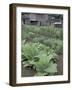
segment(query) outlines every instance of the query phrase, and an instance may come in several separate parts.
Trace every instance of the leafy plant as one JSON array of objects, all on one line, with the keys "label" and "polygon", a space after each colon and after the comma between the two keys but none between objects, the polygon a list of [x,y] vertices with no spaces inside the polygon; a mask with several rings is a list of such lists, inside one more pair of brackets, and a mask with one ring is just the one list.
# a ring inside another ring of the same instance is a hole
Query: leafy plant
[{"label": "leafy plant", "polygon": [[52,61],[54,57],[52,54],[49,54],[48,56],[45,54],[41,54],[39,57],[39,62],[38,60],[35,64],[37,73],[35,74],[38,75],[42,76],[43,74],[46,75],[50,74],[51,72],[53,74],[57,72],[57,64]]},{"label": "leafy plant", "polygon": [[56,58],[60,55],[63,55],[63,29],[61,28],[56,28],[52,26],[42,26],[28,25],[24,25],[26,24],[22,25],[22,34],[21,32],[22,36],[21,34],[22,42],[21,53],[22,59],[22,63],[24,67],[24,68],[28,68],[28,67],[34,70],[35,70],[36,74],[34,75],[37,76],[52,75],[55,74],[57,71],[57,66],[56,62],[58,59]]},{"label": "leafy plant", "polygon": [[[57,65],[55,61],[57,57],[57,54],[54,52],[55,51],[46,46],[42,44],[38,43],[25,43],[25,41],[22,45],[22,61],[24,65],[24,67],[30,67],[36,71],[36,75],[35,73],[36,77],[38,74],[39,76],[44,75],[48,75],[49,73],[53,73],[53,75],[56,71],[57,73]],[[52,70],[53,68],[53,72]]]},{"label": "leafy plant", "polygon": [[56,53],[58,54],[62,54],[63,52],[63,44],[62,40],[50,38],[48,40],[44,40],[43,43],[55,50]]}]

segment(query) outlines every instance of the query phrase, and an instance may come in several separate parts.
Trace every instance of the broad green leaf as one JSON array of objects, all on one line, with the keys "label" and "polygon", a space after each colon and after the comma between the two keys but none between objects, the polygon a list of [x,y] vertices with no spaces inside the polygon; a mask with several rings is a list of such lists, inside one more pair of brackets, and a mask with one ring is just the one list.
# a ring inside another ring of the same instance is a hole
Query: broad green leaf
[{"label": "broad green leaf", "polygon": [[53,63],[50,63],[49,67],[44,70],[45,72],[49,73],[53,73],[57,72],[57,64]]}]

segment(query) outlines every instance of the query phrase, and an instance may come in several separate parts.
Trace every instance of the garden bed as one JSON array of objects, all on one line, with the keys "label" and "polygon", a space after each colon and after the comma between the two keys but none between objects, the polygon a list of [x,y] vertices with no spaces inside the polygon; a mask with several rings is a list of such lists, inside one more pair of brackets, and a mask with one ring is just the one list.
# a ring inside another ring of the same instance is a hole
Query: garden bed
[{"label": "garden bed", "polygon": [[22,42],[21,47],[22,45],[21,49],[22,59],[22,77],[27,76],[42,76],[57,75],[62,75],[63,73],[63,29],[61,28],[56,28],[52,26],[43,26],[27,25],[22,25]]}]

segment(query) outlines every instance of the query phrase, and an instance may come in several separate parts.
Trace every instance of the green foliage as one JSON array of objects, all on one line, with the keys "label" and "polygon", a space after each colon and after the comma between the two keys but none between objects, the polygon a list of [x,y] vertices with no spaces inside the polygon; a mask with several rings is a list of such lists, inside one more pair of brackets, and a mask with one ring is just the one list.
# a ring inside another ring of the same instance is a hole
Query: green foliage
[{"label": "green foliage", "polygon": [[62,40],[50,38],[51,39],[45,40],[44,39],[43,43],[55,50],[56,53],[58,54],[62,54],[63,52],[63,44]]},{"label": "green foliage", "polygon": [[[62,28],[55,28],[51,26],[38,26],[28,25],[24,25],[22,30],[22,34],[24,31],[24,36],[23,34],[24,37],[25,33],[28,34],[29,34],[29,31],[31,34],[31,31],[34,35],[34,37],[40,36],[44,36],[50,38],[50,37],[53,38],[61,39],[62,41],[63,37],[63,34],[62,36],[63,31]],[[23,37],[22,39],[24,39]],[[26,38],[26,37],[25,36],[25,38]]]},{"label": "green foliage", "polygon": [[56,28],[52,26],[43,26],[27,25],[22,25],[22,32],[21,34],[22,42],[21,46],[22,45],[21,49],[22,63],[25,68],[28,67],[29,67],[35,70],[36,72],[35,76],[41,76],[52,75],[56,73],[57,71],[57,65],[56,63],[58,55],[62,55],[63,53],[63,32],[62,28]]},{"label": "green foliage", "polygon": [[62,54],[63,50],[63,40],[62,42],[63,36],[63,32],[62,28],[57,28],[50,26],[37,26],[33,25],[35,26],[31,25],[23,25],[22,28],[22,33],[21,37],[22,35],[22,40],[26,40],[26,42],[31,42],[38,43],[39,42],[48,46],[53,49],[54,49],[57,54]]},{"label": "green foliage", "polygon": [[50,62],[48,68],[47,67],[44,71],[48,73],[53,73],[57,72],[57,64],[52,62]]},{"label": "green foliage", "polygon": [[25,56],[27,59],[31,59],[35,57],[34,56],[38,54],[38,48],[36,48],[36,44],[34,43],[35,44],[30,43],[28,44],[27,42],[26,44],[22,46],[22,52]]},{"label": "green foliage", "polygon": [[[42,74],[47,75],[49,74],[47,73],[51,73],[55,74],[53,73],[57,72],[57,69],[55,69],[56,68],[58,67],[54,65],[54,69],[54,70],[55,71],[51,72],[52,70],[51,71],[49,70],[53,67],[50,65],[55,64],[54,62],[54,58],[56,61],[57,55],[53,50],[46,46],[42,44],[38,43],[25,43],[25,41],[22,45],[22,56],[26,57],[22,59],[22,61],[24,65],[24,67],[33,67],[31,66],[35,67],[32,69],[35,69],[37,73],[34,75],[40,75],[38,74],[44,75]],[[47,68],[48,71],[46,71]]]},{"label": "green foliage", "polygon": [[37,73],[35,74],[38,75],[39,75],[40,72],[40,76],[42,74],[43,76],[43,72],[46,76],[47,75],[51,73],[55,74],[53,73],[57,72],[57,64],[56,63],[52,63],[54,62],[52,61],[54,57],[52,54],[52,53],[48,55],[44,54],[41,54],[39,57],[39,61],[35,63]]}]

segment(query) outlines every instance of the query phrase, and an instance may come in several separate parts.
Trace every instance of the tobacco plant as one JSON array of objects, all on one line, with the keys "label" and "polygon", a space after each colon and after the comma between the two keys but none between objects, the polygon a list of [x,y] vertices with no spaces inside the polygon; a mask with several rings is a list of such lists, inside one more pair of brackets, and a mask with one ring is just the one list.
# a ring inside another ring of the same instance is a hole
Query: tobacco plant
[{"label": "tobacco plant", "polygon": [[35,76],[41,76],[52,75],[56,73],[57,71],[57,66],[56,62],[57,58],[57,55],[54,51],[54,50],[49,47],[46,46],[46,45],[39,43],[33,43],[31,42],[27,43],[26,41],[26,44],[24,40],[22,43],[22,63],[25,69],[26,68],[28,67],[31,68],[36,71]]}]

